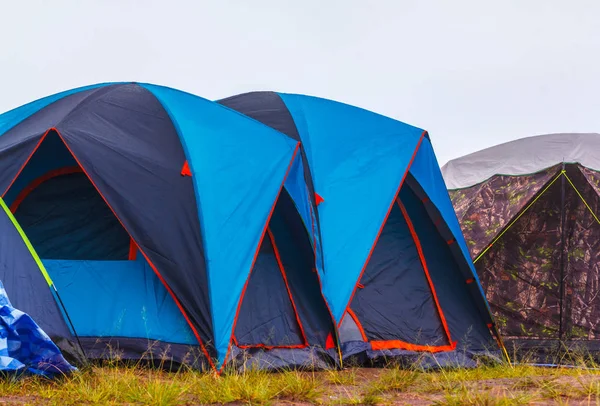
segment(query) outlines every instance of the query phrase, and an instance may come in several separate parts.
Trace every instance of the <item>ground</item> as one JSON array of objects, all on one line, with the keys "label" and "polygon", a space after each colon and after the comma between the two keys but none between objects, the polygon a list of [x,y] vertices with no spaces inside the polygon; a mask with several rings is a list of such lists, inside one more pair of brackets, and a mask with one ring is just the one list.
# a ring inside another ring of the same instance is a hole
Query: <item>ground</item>
[{"label": "ground", "polygon": [[526,365],[512,366],[505,364],[468,370],[460,369],[431,372],[413,371],[394,368],[358,368],[339,371],[265,373],[255,372],[225,375],[220,377],[191,371],[167,372],[139,367],[111,366],[97,367],[51,382],[36,378],[0,379],[0,404],[13,404],[70,405],[74,404],[145,405],[250,404],[296,404],[351,405],[366,404],[417,405],[546,405],[600,405],[600,370],[593,368],[540,368]]}]

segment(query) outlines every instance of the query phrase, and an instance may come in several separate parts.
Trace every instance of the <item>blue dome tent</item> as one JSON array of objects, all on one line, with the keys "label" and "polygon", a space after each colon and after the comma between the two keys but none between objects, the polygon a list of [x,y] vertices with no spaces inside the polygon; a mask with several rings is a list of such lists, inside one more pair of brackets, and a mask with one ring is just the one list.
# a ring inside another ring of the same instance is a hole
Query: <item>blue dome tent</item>
[{"label": "blue dome tent", "polygon": [[344,358],[368,362],[394,357],[422,362],[427,365],[474,365],[474,355],[498,350],[502,345],[476,274],[463,236],[449,197],[427,131],[362,109],[333,101],[309,96],[268,92],[252,92],[223,99],[218,102],[269,126],[301,142],[301,154],[312,207],[317,224],[314,240],[318,241],[317,267],[321,275],[323,292],[337,325]]},{"label": "blue dome tent", "polygon": [[298,141],[211,101],[169,88],[146,84],[118,83],[94,85],[53,95],[0,115],[0,191],[7,210],[0,210],[0,277],[15,307],[28,313],[68,356],[91,358],[166,359],[200,368],[222,370],[227,365],[266,368],[295,367],[329,367],[338,363],[335,324],[320,289],[320,271],[315,271],[314,251],[318,244]]}]

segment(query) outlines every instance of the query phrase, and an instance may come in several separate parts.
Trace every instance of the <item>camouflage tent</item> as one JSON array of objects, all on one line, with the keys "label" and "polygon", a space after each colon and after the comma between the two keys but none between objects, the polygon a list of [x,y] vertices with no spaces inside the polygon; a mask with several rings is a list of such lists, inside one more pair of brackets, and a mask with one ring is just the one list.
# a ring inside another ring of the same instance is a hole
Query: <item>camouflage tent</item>
[{"label": "camouflage tent", "polygon": [[562,342],[583,344],[590,349],[600,349],[600,134],[553,134],[526,138],[489,148],[449,162],[442,171],[478,273],[502,334],[523,344],[538,346]]}]

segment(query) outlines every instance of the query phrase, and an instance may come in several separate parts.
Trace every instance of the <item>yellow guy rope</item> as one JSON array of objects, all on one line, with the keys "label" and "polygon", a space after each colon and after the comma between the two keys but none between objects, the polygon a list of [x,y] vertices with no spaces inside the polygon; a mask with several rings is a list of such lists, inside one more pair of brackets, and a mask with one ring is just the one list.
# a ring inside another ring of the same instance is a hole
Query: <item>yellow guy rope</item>
[{"label": "yellow guy rope", "polygon": [[567,180],[573,188],[579,197],[583,202],[598,224],[600,224],[600,221],[596,214],[595,214],[590,206],[580,193],[566,173],[564,175]]},{"label": "yellow guy rope", "polygon": [[479,254],[474,260],[473,263],[476,263],[499,239],[507,232],[509,228],[513,226],[527,210],[533,206],[533,205],[564,173],[565,175],[565,171],[563,169],[542,191],[534,200],[530,202],[524,210],[506,227],[504,229],[486,248],[486,249]]}]

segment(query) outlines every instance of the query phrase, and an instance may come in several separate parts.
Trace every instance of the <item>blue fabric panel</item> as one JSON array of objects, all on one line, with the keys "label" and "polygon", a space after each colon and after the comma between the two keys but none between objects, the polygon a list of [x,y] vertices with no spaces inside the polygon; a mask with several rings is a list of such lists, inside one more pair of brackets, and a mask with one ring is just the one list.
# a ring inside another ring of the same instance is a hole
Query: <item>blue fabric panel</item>
[{"label": "blue fabric panel", "polygon": [[[274,92],[250,92],[219,100],[218,103],[237,111],[283,133],[295,140],[300,141],[300,136],[290,113],[280,96]],[[320,245],[320,231],[318,227],[318,213],[316,209],[316,203],[313,183],[306,154],[303,147],[300,152],[304,176],[301,180],[299,175],[289,176],[298,179],[297,185],[305,184],[308,191],[307,200],[290,188],[290,192],[306,222],[312,216],[315,229],[311,234],[311,240],[316,239],[315,251],[317,255],[316,264],[321,276],[323,271],[322,252]],[[304,207],[308,201],[313,207]]]},{"label": "blue fabric panel", "polygon": [[278,265],[270,238],[266,235],[263,241],[244,296],[236,325],[235,336],[240,346],[261,344],[269,346],[285,346],[303,344],[304,342],[284,280]]},{"label": "blue fabric panel", "polygon": [[9,300],[1,281],[0,284],[0,373],[18,373],[27,372],[48,377],[67,374],[75,370],[64,358],[57,347],[48,336],[35,322],[30,316],[13,307]]},{"label": "blue fabric panel", "polygon": [[[288,136],[297,141],[300,141],[300,136],[290,112],[281,98],[278,93],[267,91],[262,91],[258,92],[251,92],[233,96],[216,102],[256,120]],[[301,152],[306,181],[310,194],[311,201],[314,205],[314,189],[307,159],[303,149]]]},{"label": "blue fabric panel", "polygon": [[296,208],[297,213],[299,213],[306,229],[313,247],[313,250],[316,255],[317,260],[315,261],[317,269],[323,279],[323,274],[322,259],[318,227],[314,209],[309,196],[309,192],[305,180],[305,172],[303,166],[303,161],[299,155],[296,155],[285,182],[285,189],[289,194]]},{"label": "blue fabric panel", "polygon": [[[302,300],[296,304],[299,309],[305,306],[311,307],[314,303],[318,307],[305,311],[300,311],[300,318],[306,317],[313,320],[303,320],[303,325],[308,338],[309,342],[323,345],[326,337],[321,335],[323,331],[328,332],[328,328],[323,328],[323,320],[330,324],[330,317],[327,309],[323,309],[319,281],[316,275],[304,273],[306,265],[310,269],[315,265],[307,264],[306,259],[316,263],[319,274],[323,279],[323,269],[319,233],[314,205],[314,191],[305,153],[301,151],[301,156],[296,156],[294,163],[286,180],[285,186],[301,215],[312,242],[317,259],[313,260],[313,254],[307,254],[301,250],[290,249],[290,258],[294,258],[287,267],[289,280],[298,276],[298,284],[292,283],[292,290],[300,286],[298,293],[302,295],[312,295],[317,291],[317,296],[307,300]],[[248,116],[285,134],[296,140],[300,140],[293,118],[279,95],[274,92],[253,92],[230,97],[217,102]],[[305,247],[305,231],[297,227],[283,228],[284,234],[281,238],[297,247]],[[271,222],[273,231],[277,223],[278,214],[286,205],[281,202],[278,206]],[[289,219],[292,224],[297,225],[295,212],[290,211],[290,215],[283,218]],[[286,244],[278,242],[281,251],[286,250]],[[291,271],[291,267],[298,268],[297,274]],[[290,232],[294,233],[294,237],[284,237]],[[287,256],[282,254],[282,261],[287,262]],[[323,310],[327,313],[323,318]],[[295,267],[297,263],[303,265]],[[312,336],[313,332],[317,335]]]},{"label": "blue fabric panel", "polygon": [[3,283],[13,305],[20,310],[30,315],[50,337],[58,342],[62,340],[71,340],[72,336],[51,291],[51,287],[46,282],[40,269],[37,265],[20,235],[7,215],[0,208],[0,279]]},{"label": "blue fabric panel", "polygon": [[204,244],[210,290],[210,297],[216,347],[220,364],[224,361],[230,342],[234,320],[243,287],[249,275],[262,232],[283,182],[297,144],[295,141],[272,129],[210,101],[188,94],[159,86],[143,85],[159,99],[176,125],[192,171]]},{"label": "blue fabric panel", "polygon": [[55,133],[49,133],[46,137],[23,170],[19,175],[4,197],[5,202],[10,206],[19,193],[33,181],[51,171],[59,168],[77,166],[76,162],[70,153],[65,147],[64,144]]},{"label": "blue fabric panel", "polygon": [[448,341],[433,299],[432,293],[429,285],[411,233],[399,207],[396,203],[392,209],[361,280],[362,288],[357,290],[351,305],[369,340],[400,340],[407,343],[423,345],[447,345]]},{"label": "blue fabric panel", "polygon": [[298,95],[280,94],[293,117],[301,138],[310,168],[315,190],[325,200],[318,207],[325,277],[323,281],[323,290],[337,322],[341,320],[376,237],[423,132],[419,129],[365,110],[328,100]]},{"label": "blue fabric panel", "polygon": [[447,322],[452,340],[459,343],[459,348],[466,348],[470,350],[481,350],[489,348],[491,336],[485,323],[482,319],[473,296],[469,293],[469,289],[447,242],[443,239],[427,213],[423,204],[409,187],[402,187],[400,197],[411,219],[422,246],[432,281],[436,291],[439,302]]},{"label": "blue fabric panel", "polygon": [[285,190],[281,194],[270,222],[270,228],[274,236],[287,277],[297,311],[309,344],[325,347],[327,336],[334,331],[333,320],[324,300],[320,287],[318,275],[314,270],[314,256],[306,230],[302,221],[295,208],[294,202]]},{"label": "blue fabric panel", "polygon": [[441,171],[431,144],[429,140],[425,139],[422,143],[411,167],[410,172],[439,211],[442,217],[462,251],[465,261],[470,271],[465,279],[472,277],[476,279],[480,294],[478,302],[490,314],[489,306],[473,264],[471,258],[468,248],[442,176]]},{"label": "blue fabric panel", "polygon": [[15,217],[21,226],[40,257],[44,259],[101,260],[128,260],[130,238],[109,208],[84,173],[74,173],[55,177],[45,182],[31,192],[21,203],[15,213]]},{"label": "blue fabric panel", "polygon": [[150,264],[172,290],[204,343],[208,345],[213,343],[213,333],[210,312],[208,285],[200,225],[192,177],[181,176],[181,169],[186,159],[182,145],[174,125],[163,106],[151,92],[136,84],[128,84],[106,87],[98,90],[55,127],[125,228],[147,257]]},{"label": "blue fabric panel", "polygon": [[62,260],[43,260],[44,265],[55,283],[78,335],[94,337],[118,337],[141,338],[181,344],[197,345],[197,340],[171,297],[143,258],[133,261],[84,261]]},{"label": "blue fabric panel", "polygon": [[103,84],[97,84],[73,89],[45,97],[16,108],[0,115],[0,136],[4,134],[9,130],[17,125],[25,119],[55,102],[70,95],[83,92],[92,89],[109,85],[107,82]]},{"label": "blue fabric panel", "polygon": [[104,87],[85,90],[62,97],[13,126],[0,137],[0,193],[4,194],[20,169],[34,150],[41,136],[49,129],[56,126],[71,113],[76,110],[91,96]]}]

